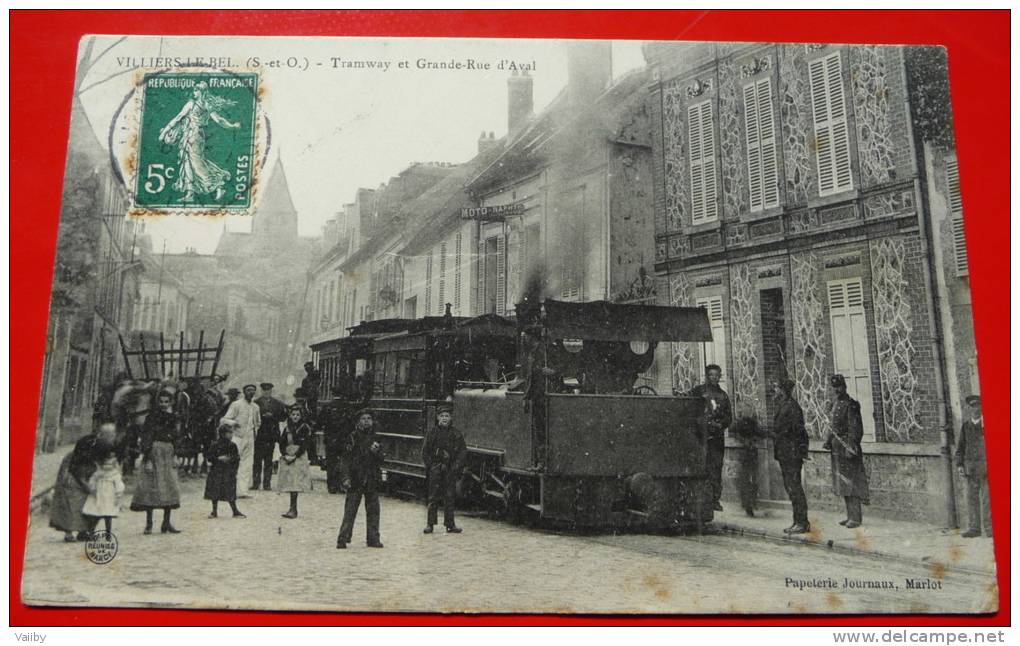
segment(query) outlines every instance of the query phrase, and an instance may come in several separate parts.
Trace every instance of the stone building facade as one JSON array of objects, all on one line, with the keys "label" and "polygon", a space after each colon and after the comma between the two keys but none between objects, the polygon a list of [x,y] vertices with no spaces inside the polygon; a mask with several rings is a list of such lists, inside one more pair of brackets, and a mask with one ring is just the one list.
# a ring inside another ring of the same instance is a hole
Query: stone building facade
[{"label": "stone building facade", "polygon": [[[949,486],[944,448],[947,401],[937,329],[929,225],[922,151],[913,137],[904,48],[868,46],[649,43],[644,51],[650,68],[655,216],[655,264],[661,304],[706,306],[714,330],[712,344],[674,347],[673,386],[683,392],[700,381],[706,363],[720,363],[730,396],[751,404],[763,420],[771,420],[772,404],[766,385],[787,375],[797,383],[796,396],[805,410],[813,458],[805,467],[806,488],[813,506],[834,508],[839,502],[831,495],[829,461],[820,446],[829,429],[829,374],[844,373],[852,395],[862,403],[866,461],[871,483],[871,512],[945,522]],[[777,465],[763,448],[761,498],[785,499]]]},{"label": "stone building facade", "polygon": [[93,406],[100,392],[122,368],[118,335],[127,332],[138,291],[142,268],[135,246],[139,225],[127,218],[128,194],[110,167],[108,155],[99,141],[79,100],[75,98],[72,105],[68,154],[62,203],[41,387],[36,447],[50,452],[60,444],[74,441],[91,430]]}]

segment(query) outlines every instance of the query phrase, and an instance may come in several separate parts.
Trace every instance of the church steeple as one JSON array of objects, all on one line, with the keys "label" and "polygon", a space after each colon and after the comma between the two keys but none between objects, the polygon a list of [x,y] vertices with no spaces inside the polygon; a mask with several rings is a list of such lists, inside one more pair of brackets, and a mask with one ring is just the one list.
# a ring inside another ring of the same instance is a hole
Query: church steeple
[{"label": "church steeple", "polygon": [[297,215],[290,193],[282,161],[279,155],[263,191],[254,218],[252,233],[261,238],[275,238],[275,242],[296,238],[298,234]]}]

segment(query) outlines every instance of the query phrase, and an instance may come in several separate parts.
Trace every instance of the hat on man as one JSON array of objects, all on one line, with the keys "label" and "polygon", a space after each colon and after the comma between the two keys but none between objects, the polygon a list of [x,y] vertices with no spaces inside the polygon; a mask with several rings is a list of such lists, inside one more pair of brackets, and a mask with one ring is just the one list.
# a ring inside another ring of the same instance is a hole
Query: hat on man
[{"label": "hat on man", "polygon": [[259,387],[263,390],[271,390],[274,388],[274,384],[273,384],[269,382],[262,382]]},{"label": "hat on man", "polygon": [[437,415],[445,413],[453,414],[454,408],[452,403],[442,403],[437,406],[436,413]]},{"label": "hat on man", "polygon": [[249,388],[254,389],[252,390],[257,390],[257,387],[253,384],[247,384],[242,387],[242,391],[246,390]]},{"label": "hat on man", "polygon": [[846,382],[844,376],[841,374],[836,374],[831,376],[830,381],[832,387],[846,387]]},{"label": "hat on man", "polygon": [[364,415],[368,415],[374,419],[374,414],[372,410],[366,407],[360,409],[355,413],[354,417],[355,421]]},{"label": "hat on man", "polygon": [[226,391],[228,396],[239,395],[241,391],[236,388],[230,388]]},{"label": "hat on man", "polygon": [[301,387],[299,387],[295,389],[294,393],[294,397],[297,398],[305,398],[307,397],[305,389]]},{"label": "hat on man", "polygon": [[972,406],[981,404],[981,397],[978,395],[970,395],[965,398],[965,402],[969,405]]}]

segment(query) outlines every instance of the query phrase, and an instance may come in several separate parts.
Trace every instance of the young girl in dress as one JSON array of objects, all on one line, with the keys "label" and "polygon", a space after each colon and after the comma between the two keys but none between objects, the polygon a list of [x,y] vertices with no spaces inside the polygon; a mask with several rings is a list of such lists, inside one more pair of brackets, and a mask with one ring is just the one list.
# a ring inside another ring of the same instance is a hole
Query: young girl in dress
[{"label": "young girl in dress", "polygon": [[219,438],[213,442],[206,454],[206,462],[210,465],[204,492],[204,498],[211,501],[212,509],[209,518],[216,518],[218,514],[218,501],[226,501],[230,506],[235,518],[245,518],[236,505],[236,479],[240,457],[238,449],[232,440],[233,429],[236,422],[228,420],[218,428]]},{"label": "young girl in dress", "polygon": [[94,533],[100,519],[102,519],[107,533],[112,532],[112,518],[118,516],[125,487],[116,455],[113,450],[103,453],[95,471],[88,481],[88,487],[89,493],[82,509],[82,513],[88,521],[90,534]]},{"label": "young girl in dress", "polygon": [[278,491],[290,493],[290,509],[281,516],[291,519],[296,518],[298,514],[297,501],[299,493],[309,491],[311,487],[310,463],[308,455],[312,440],[312,429],[303,419],[303,410],[296,405],[289,408],[287,425],[281,433],[279,444],[281,453],[278,478]]}]

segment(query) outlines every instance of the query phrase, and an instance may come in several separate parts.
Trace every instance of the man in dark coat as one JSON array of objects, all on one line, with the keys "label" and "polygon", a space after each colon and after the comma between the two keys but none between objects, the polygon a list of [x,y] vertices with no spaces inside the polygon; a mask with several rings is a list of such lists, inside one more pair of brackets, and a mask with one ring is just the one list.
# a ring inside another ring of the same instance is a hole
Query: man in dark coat
[{"label": "man in dark coat", "polygon": [[318,421],[318,432],[322,433],[325,452],[324,461],[324,467],[326,471],[328,492],[332,494],[340,493],[342,481],[340,470],[340,465],[344,447],[353,427],[350,418],[350,406],[347,400],[349,393],[341,386],[335,386],[333,390],[333,399],[320,407]]},{"label": "man in dark coat", "polygon": [[312,410],[315,410],[318,400],[321,381],[321,375],[320,371],[316,369],[313,362],[309,361],[304,364],[306,374],[301,383],[301,388],[304,392],[309,406]]},{"label": "man in dark coat", "polygon": [[431,534],[436,523],[439,504],[443,500],[444,522],[447,533],[461,533],[461,529],[455,525],[454,513],[455,509],[456,487],[463,469],[467,454],[467,449],[462,433],[452,425],[453,405],[443,404],[437,408],[436,425],[425,434],[422,450],[422,457],[428,481],[427,524],[423,531],[427,534]]},{"label": "man in dark coat", "polygon": [[831,414],[832,429],[824,445],[831,453],[833,486],[835,495],[844,497],[848,517],[839,523],[849,528],[856,528],[862,524],[862,514],[861,505],[869,503],[869,489],[864,464],[861,443],[863,435],[863,425],[859,403],[848,395],[845,379],[841,373],[831,376],[830,383],[836,395]]},{"label": "man in dark coat", "polygon": [[365,501],[366,517],[367,543],[368,547],[383,548],[379,534],[380,514],[379,489],[381,481],[381,465],[385,457],[374,430],[374,423],[371,411],[362,408],[356,415],[356,425],[347,442],[342,462],[343,486],[347,492],[344,508],[344,514],[336,545],[338,549],[345,549],[352,538],[354,522],[363,496]]},{"label": "man in dark coat", "polygon": [[261,395],[255,401],[260,411],[260,425],[255,439],[253,469],[251,486],[252,490],[258,490],[261,482],[263,489],[267,491],[271,490],[274,450],[280,435],[280,423],[286,421],[287,415],[287,407],[279,400],[273,397],[274,384],[266,382],[260,383]]},{"label": "man in dark coat", "polygon": [[983,528],[985,536],[990,537],[992,532],[990,503],[987,476],[985,441],[983,429],[983,419],[980,396],[972,395],[965,399],[971,409],[969,418],[963,422],[957,443],[956,452],[957,467],[966,480],[969,523],[968,530],[961,535],[965,538],[972,538],[980,536]]},{"label": "man in dark coat", "polygon": [[719,365],[711,364],[706,367],[706,380],[704,384],[695,387],[688,395],[703,398],[705,403],[703,414],[701,420],[707,438],[706,469],[708,474],[707,499],[707,507],[716,511],[721,511],[722,474],[725,451],[725,433],[733,420],[731,402],[726,392],[719,385],[722,371]]},{"label": "man in dark coat", "polygon": [[775,400],[775,412],[772,429],[774,440],[774,457],[780,466],[784,486],[793,507],[793,524],[783,531],[789,534],[801,534],[810,531],[807,502],[802,483],[802,470],[803,462],[808,456],[808,440],[802,408],[793,397],[795,382],[789,379],[784,379],[775,384],[774,390]]}]

